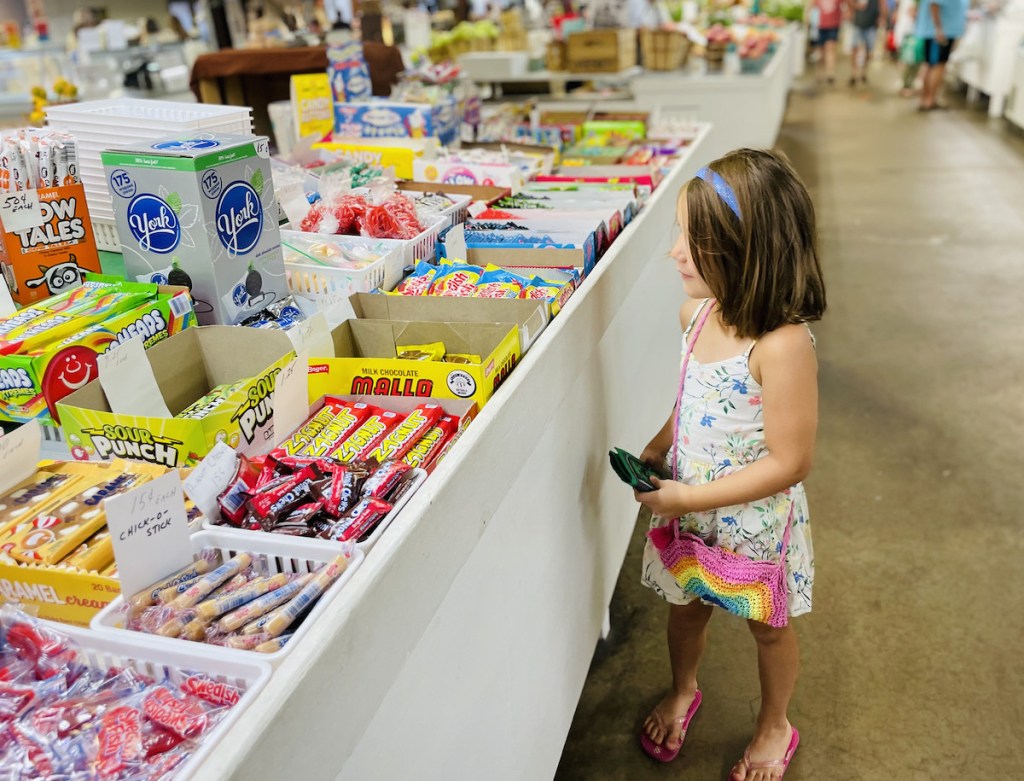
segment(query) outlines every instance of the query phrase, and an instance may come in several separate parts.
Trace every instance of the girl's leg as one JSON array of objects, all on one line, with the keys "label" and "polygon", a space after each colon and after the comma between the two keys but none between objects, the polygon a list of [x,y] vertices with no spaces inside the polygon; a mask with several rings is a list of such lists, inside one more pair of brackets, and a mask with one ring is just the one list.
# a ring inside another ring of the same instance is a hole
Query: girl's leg
[{"label": "girl's leg", "polygon": [[684,606],[670,605],[668,624],[668,641],[672,675],[672,686],[644,723],[644,729],[651,740],[670,749],[675,749],[680,743],[679,724],[673,724],[674,720],[685,715],[697,691],[697,671],[707,640],[707,625],[713,611],[711,606],[696,601]]},{"label": "girl's leg", "polygon": [[826,78],[830,84],[834,81],[836,63],[836,41],[829,40],[824,43],[824,57]]},{"label": "girl's leg", "polygon": [[[787,717],[788,706],[794,690],[799,670],[799,653],[797,636],[792,624],[778,628],[751,621],[748,623],[757,644],[759,673],[761,689],[761,706],[749,750],[751,762],[775,760],[784,758],[791,739],[791,726]],[[731,777],[735,781],[766,781],[779,778],[782,768],[752,770],[748,775],[742,761],[734,769]]]}]

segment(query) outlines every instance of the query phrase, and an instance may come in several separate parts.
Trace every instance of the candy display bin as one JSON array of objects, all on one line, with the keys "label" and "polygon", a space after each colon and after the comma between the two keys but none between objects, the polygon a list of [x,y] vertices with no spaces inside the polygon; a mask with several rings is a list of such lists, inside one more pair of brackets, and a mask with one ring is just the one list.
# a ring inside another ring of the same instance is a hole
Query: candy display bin
[{"label": "candy display bin", "polygon": [[216,681],[236,688],[241,695],[240,700],[205,738],[189,759],[173,771],[175,781],[183,781],[193,776],[195,771],[216,748],[218,742],[232,727],[252,704],[271,676],[272,666],[258,658],[230,659],[214,654],[207,653],[206,648],[174,647],[151,643],[145,636],[112,637],[62,624],[48,623],[51,628],[69,637],[78,647],[85,663],[105,671],[113,668],[130,669],[156,680],[168,679],[176,685],[185,680],[188,674],[204,674]]},{"label": "candy display bin", "polygon": [[[341,575],[322,595],[295,631],[290,641],[281,650],[267,654],[208,645],[183,639],[162,637],[125,629],[123,623],[123,597],[117,598],[93,619],[90,628],[103,636],[176,652],[185,657],[199,654],[201,658],[243,662],[262,661],[277,664],[296,647],[310,627],[334,600],[364,560],[364,552],[353,548],[349,565]],[[252,554],[255,565],[265,567],[267,574],[288,573],[304,574],[316,570],[342,552],[341,543],[332,547],[303,539],[225,530],[197,532],[191,539],[195,554],[210,548],[217,550],[225,559],[242,552]]]},{"label": "candy display bin", "polygon": [[[406,242],[397,240],[375,239],[362,237],[332,236],[324,234],[322,238],[350,246],[380,247],[386,250],[385,255],[365,268],[353,270],[306,262],[286,262],[285,269],[289,287],[292,293],[306,298],[321,299],[334,299],[340,296],[344,298],[359,292],[370,292],[383,286],[389,278],[397,277],[395,284],[400,280],[406,261]],[[309,238],[312,234],[282,229],[282,241],[286,243],[291,235]]]},{"label": "candy display bin", "polygon": [[[404,481],[405,487],[401,497],[394,503],[393,508],[377,525],[370,536],[365,540],[356,544],[356,548],[365,554],[369,552],[387,528],[408,503],[417,490],[421,487],[427,478],[427,472],[421,469],[413,469]],[[214,531],[228,531],[234,534],[259,537],[263,539],[275,539],[280,536],[261,531],[237,530],[225,525],[215,524],[206,519],[203,523],[203,529]],[[329,551],[337,549],[339,543],[315,538],[306,538],[304,542],[322,547]]]}]

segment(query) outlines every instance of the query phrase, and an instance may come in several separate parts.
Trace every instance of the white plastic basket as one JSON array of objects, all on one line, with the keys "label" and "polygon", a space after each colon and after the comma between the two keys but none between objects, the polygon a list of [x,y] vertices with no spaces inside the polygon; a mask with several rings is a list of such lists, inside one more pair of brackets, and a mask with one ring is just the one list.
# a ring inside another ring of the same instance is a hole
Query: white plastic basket
[{"label": "white plastic basket", "polygon": [[[314,571],[337,556],[342,548],[342,544],[325,545],[305,539],[275,535],[248,534],[243,532],[220,528],[215,531],[201,531],[191,536],[193,551],[197,554],[206,549],[216,549],[225,558],[244,552],[252,554],[255,566],[265,566],[269,575],[283,572],[303,574]],[[345,571],[321,596],[295,631],[291,639],[281,650],[267,654],[206,644],[182,639],[147,634],[125,629],[123,623],[123,597],[118,597],[92,619],[90,626],[95,631],[109,637],[128,638],[159,648],[176,649],[187,655],[197,651],[206,656],[229,660],[262,660],[272,664],[280,662],[301,639],[329,603],[333,601],[364,560],[364,552],[356,548]]]},{"label": "white plastic basket", "polygon": [[[435,257],[437,240],[442,230],[451,225],[447,218],[443,218],[407,243],[404,266],[414,266],[421,260],[433,261]],[[386,283],[386,289],[390,290],[401,281],[402,276],[401,272],[396,279],[389,279]]]},{"label": "white plastic basket", "polygon": [[240,699],[205,737],[187,761],[174,770],[174,778],[179,781],[190,777],[259,694],[272,674],[272,666],[258,658],[230,659],[207,653],[205,648],[168,647],[145,642],[145,638],[110,637],[84,629],[45,621],[53,629],[66,635],[78,646],[83,660],[91,666],[105,671],[114,668],[129,668],[156,680],[168,679],[176,685],[185,680],[184,672],[203,674],[237,689],[241,695]]},{"label": "white plastic basket", "polygon": [[115,221],[91,215],[91,219],[95,238],[98,249],[113,252],[121,252],[122,248]]},{"label": "white plastic basket", "polygon": [[[365,540],[356,544],[358,550],[368,553],[380,538],[384,532],[426,480],[428,475],[424,469],[413,469],[405,481],[409,484],[400,499],[394,505],[392,510],[375,528],[372,534]],[[336,548],[337,543],[317,538],[304,538],[308,543]],[[231,530],[236,533],[245,535],[278,536],[267,532],[251,530]],[[217,525],[206,519],[203,523],[203,528],[209,530],[222,530],[231,528],[223,525]]]},{"label": "white plastic basket", "polygon": [[289,237],[316,238],[334,242],[342,246],[380,247],[386,250],[383,256],[365,268],[356,270],[323,266],[312,263],[297,263],[289,261],[284,265],[290,292],[303,297],[317,299],[336,299],[339,294],[346,297],[359,292],[371,292],[383,286],[389,278],[397,274],[400,280],[404,263],[404,241],[306,233],[286,229],[281,231],[281,242],[287,242]]},{"label": "white plastic basket", "polygon": [[122,98],[107,99],[48,107],[46,111],[48,120],[56,119],[68,122],[157,130],[172,133],[179,129],[209,129],[211,125],[217,125],[243,118],[251,119],[251,109],[246,107]]}]

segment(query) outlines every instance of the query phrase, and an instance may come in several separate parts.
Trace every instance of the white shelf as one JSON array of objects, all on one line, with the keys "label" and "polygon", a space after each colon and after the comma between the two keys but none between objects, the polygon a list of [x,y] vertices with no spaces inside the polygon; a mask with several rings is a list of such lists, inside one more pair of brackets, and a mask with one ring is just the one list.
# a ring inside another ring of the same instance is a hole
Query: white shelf
[{"label": "white shelf", "polygon": [[[199,770],[200,779],[384,779],[404,777],[413,766],[420,780],[550,778],[554,773],[634,524],[637,504],[608,467],[605,454],[612,444],[630,445],[660,426],[671,403],[678,357],[678,307],[684,294],[671,264],[665,261],[679,188],[708,158],[706,128],[563,310],[484,409],[452,453],[397,518],[348,585],[349,599],[329,607],[278,669],[265,690]],[[310,732],[310,724],[330,726]]]}]

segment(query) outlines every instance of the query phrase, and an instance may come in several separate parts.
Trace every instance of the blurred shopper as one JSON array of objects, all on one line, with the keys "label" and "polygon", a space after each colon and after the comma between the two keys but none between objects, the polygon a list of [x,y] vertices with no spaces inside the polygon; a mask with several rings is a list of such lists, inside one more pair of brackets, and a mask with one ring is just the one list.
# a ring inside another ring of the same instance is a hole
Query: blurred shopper
[{"label": "blurred shopper", "polygon": [[888,17],[886,0],[852,0],[854,40],[851,55],[851,73],[849,84],[852,88],[859,82],[864,85],[867,81],[866,70],[875,47],[878,30],[885,31]]},{"label": "blurred shopper", "polygon": [[923,0],[917,19],[917,36],[923,40],[923,53],[924,61],[929,67],[924,79],[921,101],[918,107],[920,111],[929,111],[946,108],[937,100],[943,87],[947,62],[957,40],[963,36],[966,26],[968,0]]},{"label": "blurred shopper", "polygon": [[831,85],[835,83],[836,50],[843,13],[843,0],[813,0],[813,7],[818,10],[818,42],[822,49],[826,82]]},{"label": "blurred shopper", "polygon": [[902,87],[899,94],[903,97],[910,97],[915,94],[914,89],[915,82],[921,70],[922,60],[922,53],[915,32],[917,15],[919,7],[916,0],[899,0],[893,30],[895,47],[899,55],[899,61],[903,64]]}]

